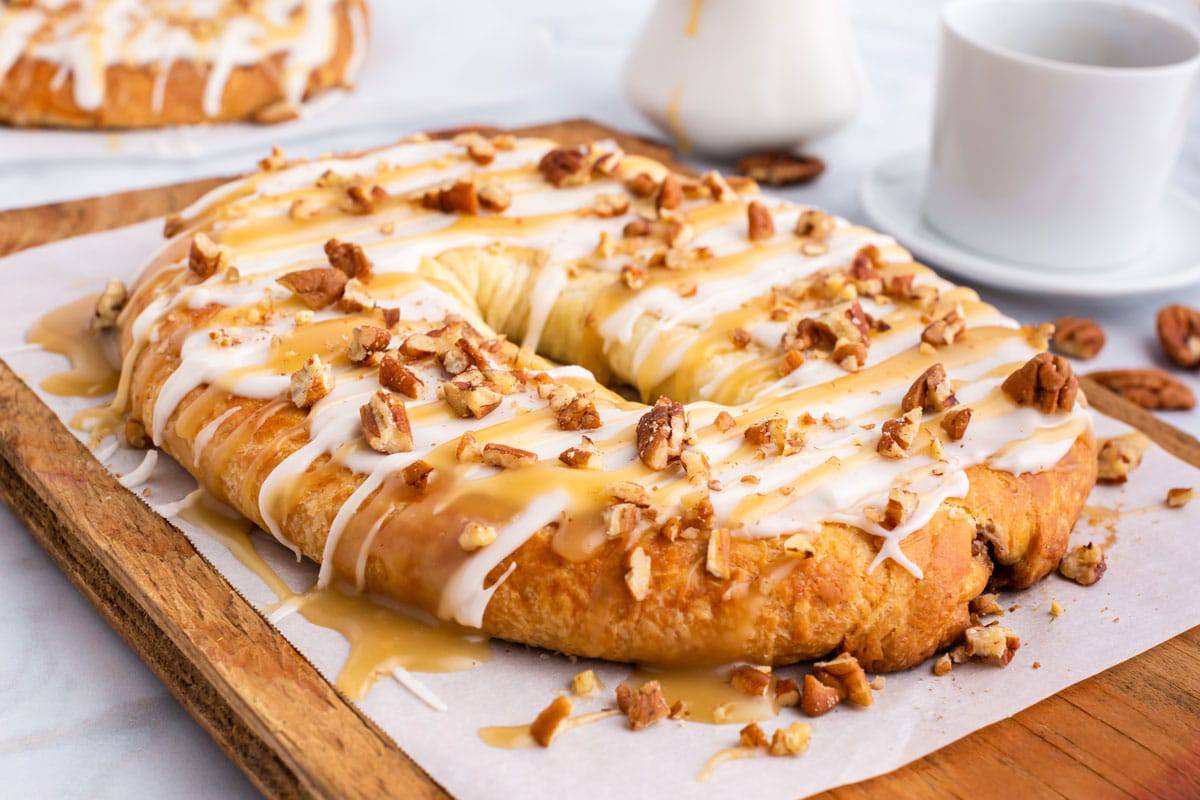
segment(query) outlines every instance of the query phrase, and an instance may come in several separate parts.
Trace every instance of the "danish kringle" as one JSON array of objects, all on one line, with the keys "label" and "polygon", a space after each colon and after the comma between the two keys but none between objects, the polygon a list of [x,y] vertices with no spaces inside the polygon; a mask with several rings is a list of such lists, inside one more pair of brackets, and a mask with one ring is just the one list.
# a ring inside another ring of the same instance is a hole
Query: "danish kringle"
[{"label": "danish kringle", "polygon": [[[1090,418],[1067,362],[1042,352],[1045,332],[1023,328],[917,263],[889,239],[817,211],[759,195],[753,184],[712,174],[692,179],[604,142],[566,149],[549,140],[467,133],[451,141],[417,137],[375,152],[289,164],[278,153],[256,174],[218,188],[168,224],[171,240],[149,265],[119,321],[124,366],[118,400],[202,484],[289,547],[320,563],[320,581],[342,581],[506,639],[584,656],[665,664],[798,661],[845,648],[872,671],[906,668],[954,640],[969,623],[968,603],[990,583],[1026,587],[1055,567],[1095,479],[1095,448]],[[630,401],[605,386],[628,386],[647,403]]]},{"label": "danish kringle", "polygon": [[301,101],[354,78],[365,52],[367,29],[365,0],[3,0],[0,4],[0,121],[23,126],[130,128],[175,124],[252,119],[272,123],[295,117]]}]

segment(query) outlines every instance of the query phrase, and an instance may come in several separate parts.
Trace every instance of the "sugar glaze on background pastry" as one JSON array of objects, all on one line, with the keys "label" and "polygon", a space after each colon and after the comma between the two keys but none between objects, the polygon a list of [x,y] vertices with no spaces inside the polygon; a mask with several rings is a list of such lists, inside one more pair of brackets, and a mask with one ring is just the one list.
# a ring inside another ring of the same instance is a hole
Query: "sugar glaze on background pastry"
[{"label": "sugar glaze on background pastry", "polygon": [[80,127],[134,127],[254,118],[268,123],[296,116],[302,101],[320,92],[352,81],[365,55],[367,24],[364,0],[149,0],[7,0],[0,9],[0,119],[14,124]]},{"label": "sugar glaze on background pastry", "polygon": [[[290,165],[276,155],[255,175],[217,189],[169,224],[175,236],[153,260],[120,320],[124,367],[115,406],[143,421],[152,438],[215,494],[289,546],[321,564],[321,582],[342,581],[503,638],[587,656],[665,664],[797,661],[845,647],[872,671],[910,666],[956,638],[968,623],[967,604],[990,580],[1025,587],[1055,566],[1095,477],[1091,420],[1080,402],[1061,409],[1017,405],[1000,385],[1045,346],[1040,338],[918,264],[886,237],[728,184],[717,175],[685,180],[607,143],[565,150],[546,140],[467,137],[454,141],[413,140],[371,153]],[[377,355],[351,363],[350,342],[366,327],[387,329],[381,344],[423,385],[418,397],[399,395],[412,440],[380,453],[363,440],[363,409],[381,388]],[[944,412],[915,413],[920,428],[901,458],[879,454],[882,425],[897,420],[913,380],[940,363],[959,401]],[[277,280],[306,269],[331,269],[330,242],[370,265],[324,302],[306,303]],[[331,390],[304,411],[288,397],[293,377],[315,353],[332,371]],[[480,418],[459,415],[446,398],[483,385],[500,400]],[[597,383],[630,383],[647,400],[664,390],[687,408],[629,402]],[[962,438],[950,440],[942,419],[969,406],[973,414]],[[407,358],[414,333],[440,341],[439,357]],[[836,341],[797,344],[805,320],[836,332]],[[949,321],[966,332],[934,346],[928,330]],[[648,445],[644,433],[666,420],[667,452]],[[571,467],[570,449],[588,450],[594,469]],[[464,346],[482,369],[456,363]],[[597,428],[571,417],[582,408]],[[820,229],[793,233],[802,220]]]}]

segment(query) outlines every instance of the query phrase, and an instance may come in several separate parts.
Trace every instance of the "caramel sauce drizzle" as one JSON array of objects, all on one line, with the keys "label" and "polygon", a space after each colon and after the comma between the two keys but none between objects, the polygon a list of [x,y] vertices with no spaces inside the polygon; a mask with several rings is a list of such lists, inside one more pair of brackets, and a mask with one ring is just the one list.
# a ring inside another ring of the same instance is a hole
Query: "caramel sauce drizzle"
[{"label": "caramel sauce drizzle", "polygon": [[70,361],[70,368],[65,371],[53,373],[42,380],[40,387],[53,395],[97,398],[112,393],[117,387],[120,372],[112,364],[106,353],[103,340],[91,334],[90,323],[98,295],[88,294],[49,312],[37,320],[27,334],[27,341],[48,351],[65,356]]}]

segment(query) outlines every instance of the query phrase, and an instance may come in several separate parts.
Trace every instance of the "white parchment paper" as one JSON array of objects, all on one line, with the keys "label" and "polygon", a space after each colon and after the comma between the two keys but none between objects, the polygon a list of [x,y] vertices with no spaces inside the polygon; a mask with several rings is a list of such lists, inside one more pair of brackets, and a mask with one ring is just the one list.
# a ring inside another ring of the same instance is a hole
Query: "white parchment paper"
[{"label": "white parchment paper", "polygon": [[114,132],[57,130],[26,130],[0,127],[0,163],[107,158],[191,160],[241,151],[266,152],[274,145],[327,135],[344,129],[412,119],[417,109],[421,118],[434,118],[450,109],[471,108],[485,112],[542,90],[548,81],[549,30],[516,21],[496,0],[377,0],[371,3],[371,40],[353,92],[334,90],[305,105],[299,119],[278,125],[232,124],[186,126],[144,131]]},{"label": "white parchment paper", "polygon": [[[481,726],[528,723],[581,668],[594,667],[609,690],[593,700],[576,702],[576,713],[612,704],[611,689],[630,672],[628,666],[570,660],[508,643],[492,643],[493,659],[473,671],[418,676],[450,706],[446,713],[436,712],[388,678],[380,680],[359,706],[446,789],[461,797],[542,796],[653,798],[662,796],[792,798],[888,772],[1158,644],[1200,622],[1194,588],[1200,560],[1195,534],[1200,524],[1200,500],[1179,511],[1162,507],[1166,489],[1175,486],[1200,487],[1200,472],[1154,446],[1127,486],[1097,488],[1090,503],[1127,512],[1116,523],[1116,541],[1108,550],[1108,572],[1101,582],[1087,589],[1054,576],[1026,592],[1001,594],[1003,606],[1020,605],[1000,620],[1020,634],[1024,644],[1009,668],[959,664],[948,677],[934,678],[927,665],[890,676],[869,710],[842,707],[812,722],[812,745],[802,758],[747,759],[722,766],[706,784],[694,777],[715,750],[736,744],[738,727],[665,722],[634,735],[618,717],[565,733],[549,749],[499,750],[484,745],[476,733]],[[87,291],[98,291],[109,276],[132,280],[144,257],[159,243],[160,221],[35,248],[0,261],[6,281],[0,301],[0,354],[35,390],[41,377],[64,366],[62,358],[22,346],[27,328],[41,313]],[[341,636],[292,614],[278,628],[332,681],[348,649]],[[275,600],[270,591],[208,534],[173,520],[246,598],[261,610]],[[148,502],[157,506],[183,497],[196,483],[166,456],[154,470]],[[306,588],[316,576],[313,565],[296,565],[290,554],[265,537],[256,537],[259,550],[296,591]],[[122,475],[140,464],[142,453],[118,452],[106,462],[112,471]],[[1074,543],[1109,539],[1107,527],[1090,528],[1085,516],[1074,534]],[[38,394],[65,419],[85,402],[46,395]],[[1103,436],[1125,431],[1123,425],[1101,417],[1097,432]],[[764,729],[804,718],[790,708]],[[1053,620],[1048,610],[1055,599],[1065,612]],[[801,676],[802,668],[784,668],[779,674]]]}]

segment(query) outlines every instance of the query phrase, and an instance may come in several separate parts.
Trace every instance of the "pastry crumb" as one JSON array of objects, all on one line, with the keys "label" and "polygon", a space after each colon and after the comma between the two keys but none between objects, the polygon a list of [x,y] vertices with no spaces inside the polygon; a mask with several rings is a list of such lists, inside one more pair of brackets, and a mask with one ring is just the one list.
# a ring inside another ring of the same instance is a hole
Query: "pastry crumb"
[{"label": "pastry crumb", "polygon": [[603,687],[593,670],[589,669],[580,672],[575,675],[572,680],[571,687],[573,694],[580,697],[585,697],[594,694]]},{"label": "pastry crumb", "polygon": [[1165,503],[1169,508],[1181,508],[1188,504],[1194,497],[1194,490],[1189,487],[1176,487],[1168,490]]},{"label": "pastry crumb", "polygon": [[933,662],[932,671],[935,676],[941,677],[951,672],[953,666],[949,653],[944,653]]},{"label": "pastry crumb", "polygon": [[1056,599],[1051,601],[1049,612],[1052,618],[1057,618],[1063,614],[1064,610],[1060,603]]}]

